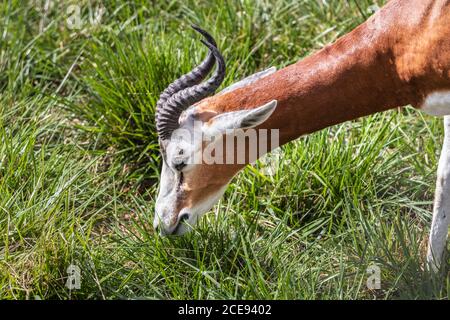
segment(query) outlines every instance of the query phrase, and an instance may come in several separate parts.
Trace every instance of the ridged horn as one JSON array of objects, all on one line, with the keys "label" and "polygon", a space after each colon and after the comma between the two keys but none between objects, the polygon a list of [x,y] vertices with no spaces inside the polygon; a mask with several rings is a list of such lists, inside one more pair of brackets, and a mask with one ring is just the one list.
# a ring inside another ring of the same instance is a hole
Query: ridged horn
[{"label": "ridged horn", "polygon": [[[178,128],[178,120],[182,112],[191,105],[214,93],[224,79],[226,66],[223,58],[216,46],[215,39],[205,31],[196,26],[191,26],[204,36],[206,40],[200,40],[204,45],[208,47],[209,51],[208,57],[197,67],[189,73],[172,83],[161,95],[157,104],[156,119],[156,126],[159,137],[163,140],[169,139],[172,132]],[[215,59],[217,62],[217,67],[215,72],[211,78],[204,82],[200,83],[206,76],[212,68]]]},{"label": "ridged horn", "polygon": [[[207,76],[214,66],[215,60],[214,56],[210,50],[207,56],[200,64],[187,74],[183,75],[172,83],[162,92],[158,101],[160,105],[164,104],[167,99],[177,92],[182,90],[186,88],[197,84],[201,82]],[[191,25],[191,28],[198,32],[212,45],[216,48],[216,43],[213,37],[209,33],[195,25]]]}]

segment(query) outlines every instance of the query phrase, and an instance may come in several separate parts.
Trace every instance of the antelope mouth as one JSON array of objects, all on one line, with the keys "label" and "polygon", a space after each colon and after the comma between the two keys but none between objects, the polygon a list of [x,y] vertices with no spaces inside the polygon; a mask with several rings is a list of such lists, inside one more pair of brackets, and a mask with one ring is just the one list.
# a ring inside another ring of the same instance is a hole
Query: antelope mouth
[{"label": "antelope mouth", "polygon": [[177,225],[170,235],[175,235],[177,236],[182,235],[187,232],[185,231],[179,231],[183,229],[184,228],[189,228],[189,226],[186,220],[189,220],[189,213],[182,213],[180,217]]}]

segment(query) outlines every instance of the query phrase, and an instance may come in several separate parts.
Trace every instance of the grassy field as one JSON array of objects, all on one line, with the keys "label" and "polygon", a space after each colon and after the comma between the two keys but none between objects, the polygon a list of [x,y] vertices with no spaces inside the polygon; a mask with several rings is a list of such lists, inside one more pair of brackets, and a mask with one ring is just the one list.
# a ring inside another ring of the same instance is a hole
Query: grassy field
[{"label": "grassy field", "polygon": [[[441,119],[429,117],[411,108],[399,109],[329,128],[284,146],[282,159],[274,176],[263,175],[261,165],[249,166],[235,179],[218,205],[204,217],[195,232],[180,238],[160,238],[152,229],[159,165],[159,153],[153,115],[159,93],[172,81],[202,59],[206,51],[188,25],[194,22],[214,34],[229,66],[224,86],[256,71],[271,66],[282,67],[297,61],[347,33],[370,16],[372,4],[382,5],[383,1],[355,0],[269,0],[77,1],[41,1],[4,0],[0,2],[0,299],[110,299],[119,298],[184,299],[382,299],[450,298],[450,280],[447,266],[440,275],[431,277],[423,268],[430,222],[437,164],[443,133]],[[374,263],[381,269],[381,290],[369,290],[366,285],[368,267]],[[82,277],[80,290],[69,290],[65,285],[69,265],[79,266]]]}]

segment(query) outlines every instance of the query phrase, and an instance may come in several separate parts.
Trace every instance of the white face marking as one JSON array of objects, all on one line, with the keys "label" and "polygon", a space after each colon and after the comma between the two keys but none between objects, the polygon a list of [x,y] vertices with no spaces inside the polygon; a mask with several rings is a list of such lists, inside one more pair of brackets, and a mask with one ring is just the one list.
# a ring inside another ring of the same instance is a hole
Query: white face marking
[{"label": "white face marking", "polygon": [[[177,201],[184,198],[184,186],[191,191],[195,190],[195,186],[186,186],[182,181],[195,181],[190,175],[195,175],[196,167],[204,165],[195,162],[199,153],[203,151],[202,140],[197,141],[194,136],[214,136],[218,133],[223,135],[227,129],[238,129],[255,127],[266,120],[275,109],[278,101],[274,100],[264,105],[250,110],[238,111],[220,115],[212,119],[212,126],[195,126],[195,106],[185,110],[179,119],[180,127],[165,144],[165,157],[162,168],[158,195],[155,206],[154,227],[160,227],[161,234],[174,234],[181,235],[191,230],[201,216],[212,208],[226,190],[227,184],[197,203],[192,204],[191,208],[187,207],[177,208]],[[254,74],[223,90],[220,94],[243,87],[275,72],[277,68],[273,67]],[[180,217],[183,217],[183,223],[180,223]],[[219,139],[213,142],[218,143]]]},{"label": "white face marking", "polygon": [[435,116],[439,116],[450,115],[450,91],[441,91],[439,92],[435,92],[428,95],[420,109],[426,113]]},{"label": "white face marking", "polygon": [[[197,203],[192,207],[182,207],[178,212],[176,208],[176,203],[183,193],[182,180],[194,180],[189,178],[190,174],[195,174],[196,167],[203,165],[192,163],[192,159],[196,158],[194,154],[202,151],[202,141],[191,140],[186,138],[189,136],[188,131],[197,130],[202,128],[193,128],[186,125],[172,135],[171,139],[165,146],[165,157],[162,168],[158,195],[155,206],[154,228],[160,227],[161,234],[172,234],[181,235],[190,231],[195,225],[202,215],[209,211],[222,195],[226,189],[226,185],[216,192]],[[180,171],[175,166],[181,162],[185,164]],[[180,217],[185,216],[183,223],[180,223]],[[184,177],[181,181],[181,173]]]},{"label": "white face marking", "polygon": [[182,235],[192,230],[192,229],[196,224],[200,218],[214,206],[219,200],[224,193],[228,185],[226,185],[212,195],[203,200],[202,202],[191,208],[183,208],[180,213],[182,215],[185,211],[189,212],[189,219],[185,220],[183,224],[179,225],[176,231],[176,235]]},{"label": "white face marking", "polygon": [[[171,234],[182,235],[192,230],[200,218],[208,211],[209,211],[225,192],[227,185],[225,185],[214,193],[203,199],[192,207],[183,207],[178,213],[175,206],[179,196],[179,180],[178,182],[179,173],[174,170],[164,163],[163,164],[159,192],[155,207],[154,228],[160,227],[161,234]],[[180,217],[184,216],[188,217],[180,223]],[[183,175],[189,175],[190,171],[185,171]]]}]

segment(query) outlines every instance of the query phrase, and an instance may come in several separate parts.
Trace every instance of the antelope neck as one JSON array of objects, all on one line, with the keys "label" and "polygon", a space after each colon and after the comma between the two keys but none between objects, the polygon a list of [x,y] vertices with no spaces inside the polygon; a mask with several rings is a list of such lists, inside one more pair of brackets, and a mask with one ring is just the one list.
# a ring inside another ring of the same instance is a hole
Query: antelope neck
[{"label": "antelope neck", "polygon": [[[274,113],[260,128],[280,129],[280,143],[283,144],[304,135],[338,123],[409,104],[420,106],[427,94],[443,85],[442,81],[430,81],[422,74],[429,66],[410,66],[405,58],[414,49],[417,53],[412,61],[421,61],[420,53],[431,47],[430,43],[421,43],[423,51],[407,47],[412,28],[408,26],[397,26],[399,17],[385,14],[382,10],[365,23],[337,41],[314,54],[273,74],[241,88],[206,99],[199,104],[200,110],[208,109],[218,113],[253,108],[274,99],[278,100],[278,105]],[[449,83],[450,71],[444,82],[447,87]],[[411,74],[411,70],[418,70],[415,74]],[[419,16],[418,24],[422,23]]]}]

